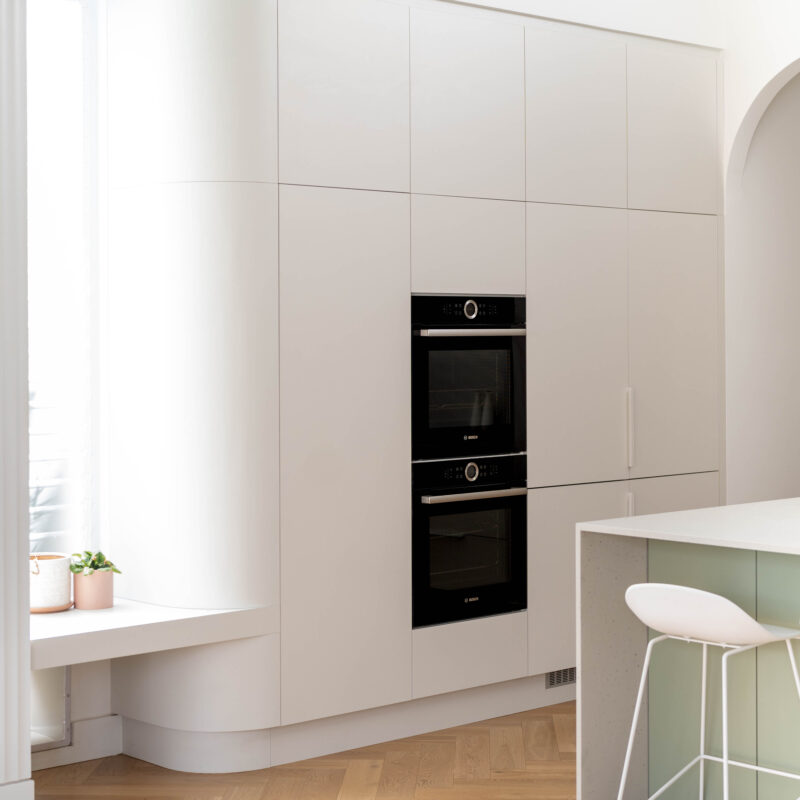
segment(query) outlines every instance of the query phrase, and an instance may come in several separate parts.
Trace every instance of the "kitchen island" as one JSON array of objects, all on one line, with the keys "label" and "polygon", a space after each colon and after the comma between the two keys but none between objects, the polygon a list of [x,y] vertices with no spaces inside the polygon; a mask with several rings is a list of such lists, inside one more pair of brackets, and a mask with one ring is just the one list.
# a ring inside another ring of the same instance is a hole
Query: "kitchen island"
[{"label": "kitchen island", "polygon": [[[800,628],[800,498],[780,500],[582,523],[577,524],[578,688],[578,797],[584,800],[608,800],[616,796],[639,678],[649,634],[623,602],[628,585],[646,581],[678,583],[726,595],[761,622]],[[657,646],[650,674],[647,711],[642,714],[625,797],[645,798],[699,753],[701,647],[672,641]],[[800,706],[784,648],[769,645],[734,659],[731,669],[731,757],[800,773]],[[794,781],[732,769],[731,797],[764,800],[796,800],[800,786]],[[709,652],[708,753],[721,755],[719,652]],[[698,796],[698,770],[692,770],[660,797],[666,800]],[[706,797],[720,796],[721,768],[714,764],[706,766]]]}]

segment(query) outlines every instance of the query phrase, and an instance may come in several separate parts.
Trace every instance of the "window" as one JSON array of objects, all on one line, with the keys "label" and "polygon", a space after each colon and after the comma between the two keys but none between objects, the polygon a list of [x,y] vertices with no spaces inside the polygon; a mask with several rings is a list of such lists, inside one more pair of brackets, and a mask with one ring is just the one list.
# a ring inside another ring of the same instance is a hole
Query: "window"
[{"label": "window", "polygon": [[94,0],[29,0],[28,9],[28,173],[30,472],[30,533],[32,550],[68,551],[93,545],[98,527],[97,484],[100,432],[99,426],[98,331],[97,297],[100,290],[98,196],[101,187],[98,146],[98,3]]}]

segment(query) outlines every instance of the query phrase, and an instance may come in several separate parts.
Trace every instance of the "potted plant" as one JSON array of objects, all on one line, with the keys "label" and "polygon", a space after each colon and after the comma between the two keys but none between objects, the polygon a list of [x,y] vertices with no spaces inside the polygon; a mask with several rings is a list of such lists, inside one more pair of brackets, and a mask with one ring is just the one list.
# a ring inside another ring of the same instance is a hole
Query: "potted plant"
[{"label": "potted plant", "polygon": [[74,604],[76,609],[90,610],[108,608],[113,607],[113,573],[121,573],[114,564],[106,558],[102,552],[92,552],[87,550],[82,553],[72,553],[72,562],[70,569],[74,576]]},{"label": "potted plant", "polygon": [[34,552],[29,555],[30,569],[30,613],[42,613],[62,611],[69,609],[72,605],[70,594],[70,556],[64,553],[50,552]]}]

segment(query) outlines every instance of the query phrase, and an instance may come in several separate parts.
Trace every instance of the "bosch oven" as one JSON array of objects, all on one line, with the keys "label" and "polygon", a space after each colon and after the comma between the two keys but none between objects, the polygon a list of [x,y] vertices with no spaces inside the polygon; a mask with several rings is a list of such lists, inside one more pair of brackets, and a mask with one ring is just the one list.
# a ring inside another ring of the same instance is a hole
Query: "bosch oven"
[{"label": "bosch oven", "polygon": [[527,523],[526,457],[517,455],[414,463],[413,471],[412,594],[412,625],[418,627],[522,610],[527,607],[526,551]]},{"label": "bosch oven", "polygon": [[412,296],[412,456],[413,460],[523,452],[525,447],[525,299],[521,297]]}]

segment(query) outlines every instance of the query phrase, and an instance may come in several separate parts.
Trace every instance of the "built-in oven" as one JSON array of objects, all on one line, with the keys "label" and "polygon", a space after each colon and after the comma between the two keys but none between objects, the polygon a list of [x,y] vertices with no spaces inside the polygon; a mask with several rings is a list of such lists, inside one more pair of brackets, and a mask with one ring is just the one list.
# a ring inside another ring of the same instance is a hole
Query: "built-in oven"
[{"label": "built-in oven", "polygon": [[413,464],[412,605],[412,625],[418,627],[518,611],[527,608],[526,529],[527,490],[525,455],[515,455],[423,462]]},{"label": "built-in oven", "polygon": [[412,456],[414,460],[479,455],[523,452],[525,447],[525,297],[491,297],[421,296],[412,296]]}]

